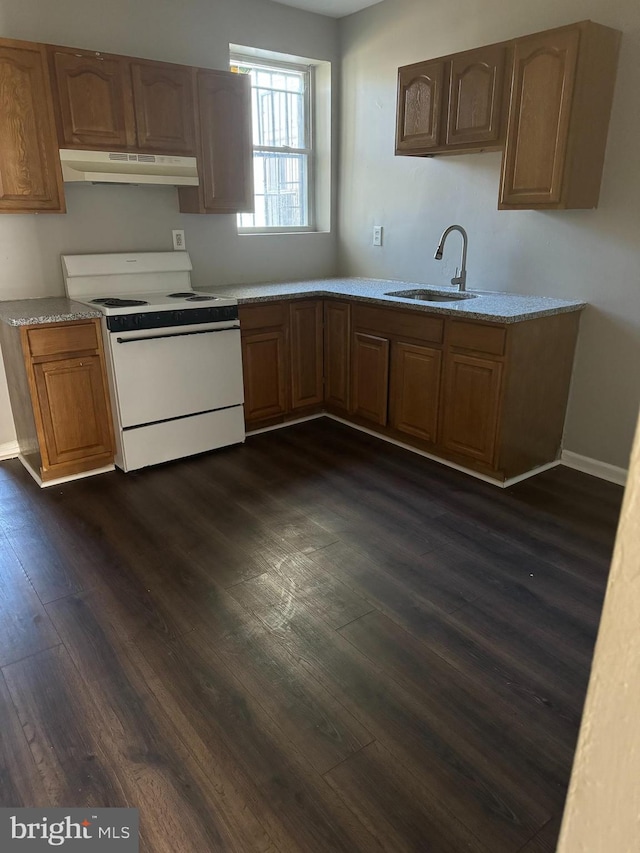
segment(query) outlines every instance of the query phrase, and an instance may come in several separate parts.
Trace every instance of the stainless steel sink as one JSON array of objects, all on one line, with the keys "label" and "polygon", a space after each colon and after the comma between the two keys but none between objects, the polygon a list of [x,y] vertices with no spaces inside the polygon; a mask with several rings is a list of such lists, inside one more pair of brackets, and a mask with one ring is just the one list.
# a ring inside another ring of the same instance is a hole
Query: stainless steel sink
[{"label": "stainless steel sink", "polygon": [[438,302],[451,302],[475,298],[476,294],[464,292],[456,292],[438,291],[427,289],[408,289],[410,290],[395,291],[386,293],[385,295],[421,301]]}]

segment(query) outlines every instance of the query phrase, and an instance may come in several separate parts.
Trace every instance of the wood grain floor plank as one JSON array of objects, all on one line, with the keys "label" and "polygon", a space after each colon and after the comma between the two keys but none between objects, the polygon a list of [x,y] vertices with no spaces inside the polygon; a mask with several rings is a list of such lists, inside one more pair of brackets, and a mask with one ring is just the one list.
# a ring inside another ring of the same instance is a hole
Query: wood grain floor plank
[{"label": "wood grain floor plank", "polygon": [[[512,653],[509,645],[503,646],[468,626],[465,617],[470,604],[448,615],[387,572],[376,571],[375,562],[365,577],[357,570],[358,560],[349,546],[335,545],[314,554],[311,559],[326,570],[333,572],[359,594],[371,601],[376,608],[423,641],[440,656],[462,672],[477,670],[502,695],[519,704],[532,721],[557,731],[560,738],[574,732],[579,722],[585,692],[575,681],[584,677],[584,668],[579,668],[569,684],[555,678],[555,669],[546,668],[541,676],[532,665],[536,650],[534,646],[523,655]],[[357,569],[351,574],[353,565]]]},{"label": "wood grain floor plank", "polygon": [[254,583],[252,588],[259,588],[271,606],[270,611],[277,622],[286,621],[288,613],[296,608],[298,602],[311,605],[317,615],[333,628],[338,628],[373,610],[373,605],[329,573],[318,572],[317,567],[304,553],[280,561],[268,572],[253,579]]},{"label": "wood grain floor plank", "polygon": [[[445,801],[453,813],[479,838],[487,837],[491,826],[500,825],[501,845],[496,850],[514,850],[551,816],[543,796],[533,797],[521,787],[511,787],[511,780],[502,776],[496,763],[488,762],[477,750],[477,746],[460,740],[453,742],[445,720],[425,712],[423,705],[408,692],[385,676],[384,672],[354,648],[351,643],[336,635],[306,607],[299,605],[286,624],[273,631],[274,636],[361,721],[373,735]],[[265,606],[260,604],[260,596],[252,594],[253,581],[248,581],[230,590],[235,597],[258,615]]]},{"label": "wood grain floor plank", "polygon": [[561,818],[557,817],[550,820],[518,853],[555,853],[557,846],[561,825]]},{"label": "wood grain floor plank", "polygon": [[12,699],[48,797],[52,806],[97,807],[125,807],[129,804],[120,783],[100,745],[101,718],[97,709],[63,646],[58,646],[5,667],[3,671]]},{"label": "wood grain floor plank", "polygon": [[[80,675],[76,680],[90,687],[92,700],[98,708],[101,747],[114,767],[128,802],[140,809],[142,830],[153,850],[162,853],[172,850],[272,851],[274,846],[240,794],[220,773],[214,773],[215,755],[207,755],[204,762],[218,783],[214,784],[187,749],[137,671],[132,668],[124,646],[119,648],[114,637],[109,638],[83,598],[68,597],[48,606]],[[89,595],[96,610],[102,606],[99,591]]]},{"label": "wood grain floor plank", "polygon": [[60,640],[43,606],[26,576],[21,565],[7,540],[0,533],[0,667],[42,650],[58,645]]},{"label": "wood grain floor plank", "polygon": [[385,851],[396,853],[493,853],[492,848],[486,846],[460,823],[440,800],[435,798],[428,787],[419,783],[380,743],[374,742],[327,773],[324,777],[378,840]]},{"label": "wood grain floor plank", "polygon": [[253,698],[270,716],[281,730],[282,734],[319,773],[324,772],[372,741],[372,735],[294,658],[281,645],[259,621],[252,617],[231,598],[227,595],[215,625],[196,630],[183,640],[190,647],[199,645],[213,668],[222,661]]},{"label": "wood grain floor plank", "polygon": [[0,807],[43,807],[51,805],[50,800],[39,773],[11,699],[4,676],[0,674]]},{"label": "wood grain floor plank", "polygon": [[348,853],[381,850],[379,844],[341,800],[283,736],[280,729],[219,659],[212,659],[204,645],[190,634],[162,645],[153,641],[137,644],[147,666],[144,677],[181,732],[185,732],[190,742],[200,741],[202,752],[214,754],[228,749],[245,775],[254,782],[262,802],[268,802],[268,808],[258,812],[279,850]]},{"label": "wood grain floor plank", "polygon": [[475,678],[473,673],[462,674],[384,615],[374,612],[341,629],[340,633],[390,677],[412,693],[423,707],[446,719],[448,725],[455,733],[454,738],[479,744],[488,761],[504,763],[503,772],[507,775],[513,770],[513,784],[522,786],[553,810],[563,802],[573,758],[573,745],[553,737],[539,727],[529,725],[529,720],[515,713],[513,705],[503,701],[481,678]]}]

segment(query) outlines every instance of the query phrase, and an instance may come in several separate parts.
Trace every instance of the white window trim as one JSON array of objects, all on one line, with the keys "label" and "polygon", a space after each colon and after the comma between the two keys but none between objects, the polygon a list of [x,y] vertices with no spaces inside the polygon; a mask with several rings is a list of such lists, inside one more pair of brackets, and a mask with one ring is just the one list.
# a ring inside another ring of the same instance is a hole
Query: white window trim
[{"label": "white window trim", "polygon": [[[229,44],[229,65],[242,64],[261,65],[307,71],[309,75],[305,95],[305,118],[307,138],[311,143],[310,149],[273,149],[266,146],[265,150],[299,151],[307,154],[307,185],[308,225],[290,226],[237,226],[239,236],[323,233],[331,231],[332,177],[331,132],[331,63],[298,56],[279,54],[266,50],[239,45]],[[258,146],[253,146],[252,151],[259,150]],[[317,73],[321,73],[321,78],[317,79]]]}]

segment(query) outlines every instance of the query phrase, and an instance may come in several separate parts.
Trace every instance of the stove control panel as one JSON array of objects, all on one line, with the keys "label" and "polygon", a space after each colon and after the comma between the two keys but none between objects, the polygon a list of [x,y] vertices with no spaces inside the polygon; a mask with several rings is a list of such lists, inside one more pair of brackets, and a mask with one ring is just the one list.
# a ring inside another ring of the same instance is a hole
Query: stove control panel
[{"label": "stove control panel", "polygon": [[107,328],[112,332],[120,332],[191,325],[203,323],[224,322],[238,319],[238,305],[207,307],[172,310],[154,311],[131,314],[117,315],[110,315],[105,317]]}]

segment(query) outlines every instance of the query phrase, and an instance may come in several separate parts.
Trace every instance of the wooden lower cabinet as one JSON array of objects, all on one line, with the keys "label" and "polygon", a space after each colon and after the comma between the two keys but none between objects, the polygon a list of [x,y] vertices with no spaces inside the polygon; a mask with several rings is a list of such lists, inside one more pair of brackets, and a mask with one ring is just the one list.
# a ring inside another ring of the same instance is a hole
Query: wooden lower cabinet
[{"label": "wooden lower cabinet", "polygon": [[353,334],[351,350],[352,357],[351,412],[358,417],[383,426],[387,424],[388,406],[389,362],[389,350],[390,344],[389,339],[357,331]]},{"label": "wooden lower cabinet", "polygon": [[98,319],[15,327],[0,324],[0,335],[18,441],[23,459],[42,482],[63,478],[111,465],[114,457],[113,430],[100,326]]},{"label": "wooden lower cabinet", "polygon": [[392,344],[391,377],[390,425],[397,430],[419,438],[427,442],[435,443],[437,439],[442,360],[442,353],[439,349],[399,341]]},{"label": "wooden lower cabinet", "polygon": [[442,445],[447,450],[467,456],[492,466],[495,457],[503,364],[498,361],[457,353],[449,353],[447,357],[444,394],[442,406],[443,416]]},{"label": "wooden lower cabinet", "polygon": [[321,411],[323,406],[323,299],[302,299],[277,302],[267,302],[240,306],[239,312],[242,340],[246,429],[250,430]]},{"label": "wooden lower cabinet", "polygon": [[286,384],[287,364],[286,353],[287,337],[285,329],[278,328],[266,331],[250,332],[242,335],[242,350],[245,404],[245,420],[248,426],[253,422],[285,414],[288,410],[288,397]]},{"label": "wooden lower cabinet", "polygon": [[[357,301],[305,299],[241,306],[247,428],[253,429],[323,410],[500,481],[505,480],[556,460],[559,456],[580,314],[571,312],[507,324],[374,305]],[[324,362],[324,401],[320,370]]]},{"label": "wooden lower cabinet", "polygon": [[322,404],[324,395],[323,382],[323,300],[302,300],[290,302],[291,378],[291,406],[292,410]]},{"label": "wooden lower cabinet", "polygon": [[324,401],[328,408],[343,413],[348,412],[350,400],[349,388],[350,384],[350,319],[351,311],[349,302],[328,300],[324,304]]},{"label": "wooden lower cabinet", "polygon": [[104,392],[102,359],[98,356],[91,355],[78,358],[53,360],[34,364],[33,369],[37,401],[42,423],[42,430],[50,468],[82,460],[109,458],[113,451],[108,403]]}]

